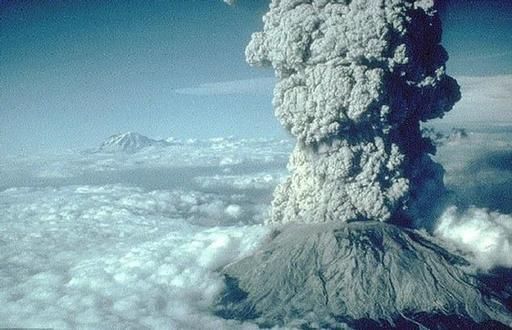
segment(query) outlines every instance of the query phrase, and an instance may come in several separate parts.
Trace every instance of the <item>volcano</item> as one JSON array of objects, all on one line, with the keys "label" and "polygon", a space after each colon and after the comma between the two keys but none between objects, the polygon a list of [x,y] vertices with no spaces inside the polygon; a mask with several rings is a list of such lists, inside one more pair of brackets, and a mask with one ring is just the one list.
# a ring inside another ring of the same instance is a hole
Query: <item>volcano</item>
[{"label": "volcano", "polygon": [[481,275],[463,258],[445,249],[427,233],[380,222],[351,222],[345,223],[311,224],[290,224],[274,230],[265,245],[250,256],[226,266],[223,270],[227,288],[218,303],[217,314],[227,319],[252,320],[263,327],[283,326],[309,328],[418,328],[425,327],[431,329],[505,329],[512,325],[512,285],[503,283],[497,275]]}]

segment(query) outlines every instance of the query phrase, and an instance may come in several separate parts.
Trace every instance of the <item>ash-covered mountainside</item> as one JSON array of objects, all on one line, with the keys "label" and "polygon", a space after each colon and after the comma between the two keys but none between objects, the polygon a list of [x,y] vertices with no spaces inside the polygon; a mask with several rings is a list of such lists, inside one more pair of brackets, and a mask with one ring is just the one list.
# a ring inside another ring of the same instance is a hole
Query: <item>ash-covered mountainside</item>
[{"label": "ash-covered mountainside", "polygon": [[416,328],[420,325],[436,329],[505,328],[512,325],[512,288],[497,288],[501,283],[494,278],[480,278],[466,261],[442,248],[427,235],[418,231],[405,229],[390,224],[374,222],[351,222],[347,223],[305,224],[290,224],[275,232],[266,244],[252,255],[230,265],[224,269],[227,288],[218,305],[217,313],[226,318],[253,320],[263,327],[284,326],[333,328],[346,326],[355,328],[398,327]]},{"label": "ash-covered mountainside", "polygon": [[135,132],[127,132],[113,135],[104,141],[97,151],[102,152],[112,153],[119,152],[134,153],[139,151],[147,147],[154,146],[166,146],[170,144],[166,141],[160,140],[155,140],[147,137]]}]

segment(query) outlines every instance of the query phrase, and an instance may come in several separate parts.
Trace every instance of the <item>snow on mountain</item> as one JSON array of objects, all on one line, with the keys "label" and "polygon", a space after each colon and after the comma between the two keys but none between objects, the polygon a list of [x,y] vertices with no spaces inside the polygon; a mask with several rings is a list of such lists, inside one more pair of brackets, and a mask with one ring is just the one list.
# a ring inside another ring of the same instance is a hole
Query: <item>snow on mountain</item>
[{"label": "snow on mountain", "polygon": [[113,135],[103,142],[99,148],[99,152],[123,152],[132,153],[137,152],[147,147],[154,146],[166,146],[170,144],[163,140],[155,140],[147,137],[135,132],[127,132]]}]

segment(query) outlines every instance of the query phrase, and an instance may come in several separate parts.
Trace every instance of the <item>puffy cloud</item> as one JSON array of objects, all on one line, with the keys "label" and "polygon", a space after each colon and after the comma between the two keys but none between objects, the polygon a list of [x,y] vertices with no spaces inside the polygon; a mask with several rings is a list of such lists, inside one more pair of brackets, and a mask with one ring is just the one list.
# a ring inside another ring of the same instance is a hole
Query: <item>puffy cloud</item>
[{"label": "puffy cloud", "polygon": [[449,206],[437,220],[434,229],[434,234],[449,243],[465,255],[471,261],[484,270],[499,267],[512,267],[511,261],[512,249],[512,215],[512,163],[508,160],[512,159],[511,130],[497,123],[489,126],[479,124],[466,129],[468,136],[462,141],[442,144],[438,148],[436,157],[446,170],[445,182],[447,187],[452,193],[455,206]]},{"label": "puffy cloud", "polygon": [[[0,276],[2,283],[0,294],[0,327],[109,328],[170,328],[255,329],[253,325],[223,320],[213,315],[209,305],[225,285],[217,269],[250,252],[269,231],[260,225],[267,213],[272,180],[265,179],[265,171],[284,170],[284,163],[290,148],[288,141],[262,139],[240,140],[229,137],[176,144],[168,147],[145,149],[135,154],[116,154],[67,153],[59,155],[34,155],[24,158],[8,157],[0,161],[1,178],[0,199]],[[232,168],[235,174],[224,176],[219,164],[226,157],[242,160],[236,164],[226,165],[222,168]],[[263,192],[255,191],[261,186],[247,183],[255,170],[257,181],[269,188]],[[207,182],[220,182],[220,186],[202,185],[199,175]],[[168,177],[178,178],[187,184],[175,180],[165,183]],[[218,178],[209,181],[208,174]],[[112,181],[126,184],[104,184]],[[83,185],[91,181],[96,184]],[[5,186],[26,186],[9,188]]]},{"label": "puffy cloud", "polygon": [[202,188],[222,190],[227,188],[239,190],[250,190],[248,189],[269,190],[275,188],[276,185],[282,181],[286,171],[275,172],[271,172],[263,172],[245,175],[231,175],[199,176],[194,179]]},{"label": "puffy cloud", "polygon": [[452,244],[476,264],[484,269],[488,269],[496,267],[512,267],[512,216],[489,211],[489,210],[472,207],[463,211],[459,210],[455,207],[449,207],[438,221],[435,231],[435,235]]},{"label": "puffy cloud", "polygon": [[[266,219],[271,192],[286,174],[284,163],[290,149],[290,141],[264,140],[237,140],[229,137],[158,149],[150,149],[132,155],[65,154],[48,158],[36,156],[25,159],[1,159],[0,164],[1,173],[7,173],[15,167],[22,167],[29,173],[43,173],[47,168],[53,184],[43,184],[40,178],[29,177],[15,183],[33,187],[20,187],[0,190],[0,276],[2,283],[0,294],[0,327],[102,328],[107,327],[144,328],[205,328],[235,329],[254,326],[220,319],[212,315],[210,304],[225,285],[216,270],[246,255],[262,242],[270,229],[258,225]],[[476,210],[472,211],[454,211],[445,215],[436,234],[464,253],[483,268],[506,265],[510,239],[510,216]],[[510,179],[507,169],[496,167],[501,161],[485,155],[511,150],[510,133],[496,134],[497,126],[478,134],[469,129],[468,143],[446,144],[439,148],[437,157],[447,170],[447,184],[458,196],[467,190],[469,177],[476,182],[475,191],[489,185],[490,177]],[[76,182],[88,180],[86,176],[75,177],[72,181],[57,181],[59,169],[66,169],[66,175],[75,175],[84,171],[106,172],[105,177],[116,177],[118,172],[127,170],[127,176],[144,178],[140,187],[118,184],[84,185]],[[232,173],[225,174],[216,166],[225,157],[243,159],[245,163],[231,166]],[[174,181],[164,188],[154,187],[166,180],[164,173],[191,181],[186,187],[178,187]],[[478,179],[477,171],[468,171],[480,163],[474,159],[486,159],[488,176]],[[482,240],[468,243],[468,234],[478,232]],[[4,176],[0,178],[3,186],[13,182]],[[147,179],[148,169],[155,169],[154,177]],[[215,171],[209,172],[204,164],[214,166]],[[345,167],[337,165],[340,172]],[[189,158],[177,156],[187,154]]]},{"label": "puffy cloud", "polygon": [[250,169],[255,172],[274,167],[282,169],[292,147],[289,140],[273,139],[251,139],[216,138],[212,139],[184,141],[170,138],[167,146],[159,145],[145,148],[134,154],[127,154],[122,152],[110,153],[72,152],[48,155],[10,156],[0,158],[0,189],[16,186],[48,185],[59,186],[74,184],[90,184],[95,185],[119,183],[135,184],[151,188],[176,187],[188,187],[195,176],[208,176],[236,170],[241,171]]},{"label": "puffy cloud", "polygon": [[[199,328],[256,328],[250,324],[222,320],[212,315],[209,305],[225,284],[216,270],[251,250],[267,232],[266,228],[254,224],[262,223],[268,208],[265,202],[253,199],[257,187],[243,184],[252,171],[270,170],[278,167],[282,170],[290,147],[287,141],[262,139],[246,140],[218,138],[187,143],[179,141],[171,146],[145,149],[133,154],[68,153],[57,155],[32,155],[28,157],[9,157],[1,159],[0,198],[0,276],[2,283],[0,294],[0,327],[110,328]],[[200,175],[207,181],[208,175],[217,175],[222,187],[203,187],[195,178]],[[222,168],[232,168],[234,172],[241,172],[239,189],[233,188],[236,174],[222,178]],[[227,157],[240,160],[237,164],[218,166]],[[263,199],[267,202],[270,188]],[[125,184],[106,184],[119,181]]]},{"label": "puffy cloud", "polygon": [[241,221],[246,212],[246,207],[241,200],[225,202],[221,196],[195,192],[173,191],[152,191],[119,185],[105,186],[74,186],[58,188],[13,188],[0,192],[0,241],[3,247],[0,257],[2,288],[0,292],[0,327],[111,328],[197,328],[199,323],[202,328],[256,328],[250,324],[222,320],[211,314],[209,306],[224,286],[221,276],[216,270],[228,263],[247,254],[256,247],[269,230],[260,225],[231,227],[227,226],[211,228],[190,224],[205,218],[210,222],[229,224],[232,220]]},{"label": "puffy cloud", "polygon": [[240,206],[235,204],[231,204],[226,207],[224,212],[228,215],[233,218],[239,218],[242,213],[243,212],[241,207]]},{"label": "puffy cloud", "polygon": [[279,80],[274,91],[273,103],[278,120],[299,140],[288,164],[292,174],[275,192],[271,222],[312,222],[356,220],[373,220],[386,221],[403,216],[425,217],[432,206],[430,200],[435,200],[444,190],[442,182],[442,169],[428,157],[432,147],[421,135],[419,122],[443,116],[461,96],[456,81],[445,74],[446,52],[440,44],[441,36],[440,20],[435,13],[432,1],[395,0],[384,3],[366,0],[344,1],[314,0],[276,0],[271,2],[269,11],[264,17],[264,30],[254,34],[246,50],[247,61],[254,65],[272,66]]}]

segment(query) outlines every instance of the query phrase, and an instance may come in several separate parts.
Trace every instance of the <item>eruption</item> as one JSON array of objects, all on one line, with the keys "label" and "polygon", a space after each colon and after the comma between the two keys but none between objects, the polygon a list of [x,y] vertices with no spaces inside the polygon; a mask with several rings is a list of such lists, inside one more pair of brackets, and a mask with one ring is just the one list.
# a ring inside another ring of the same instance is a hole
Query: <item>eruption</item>
[{"label": "eruption", "polygon": [[434,203],[444,191],[442,167],[429,158],[435,149],[429,139],[423,138],[420,129],[420,122],[443,116],[460,98],[459,85],[445,73],[446,52],[441,45],[441,26],[433,1],[419,0],[394,0],[390,1],[358,0],[272,0],[269,12],[264,15],[264,31],[254,33],[246,51],[247,60],[251,65],[272,66],[279,80],[275,88],[273,101],[276,115],[284,127],[298,140],[289,162],[290,177],[275,190],[273,204],[273,211],[270,223],[302,222],[306,223],[359,220],[400,221],[425,218],[434,207]]},{"label": "eruption", "polygon": [[[248,63],[255,65],[272,65],[279,80],[275,88],[273,101],[276,114],[283,126],[298,140],[289,162],[290,177],[275,190],[270,224],[280,224],[256,252],[223,268],[226,287],[216,306],[216,314],[228,319],[252,320],[262,327],[285,326],[300,328],[434,328],[438,329],[469,328],[496,328],[512,324],[509,303],[512,291],[508,284],[497,286],[500,276],[479,277],[466,260],[440,246],[441,241],[423,232],[382,222],[422,225],[439,211],[444,191],[442,167],[429,158],[436,151],[431,140],[420,133],[420,122],[443,116],[461,98],[457,81],[445,74],[446,52],[441,45],[441,24],[431,0],[273,0],[264,19],[264,30],[254,34],[246,52]],[[471,230],[453,221],[438,229],[438,233],[449,237],[451,226],[464,231]]]}]

